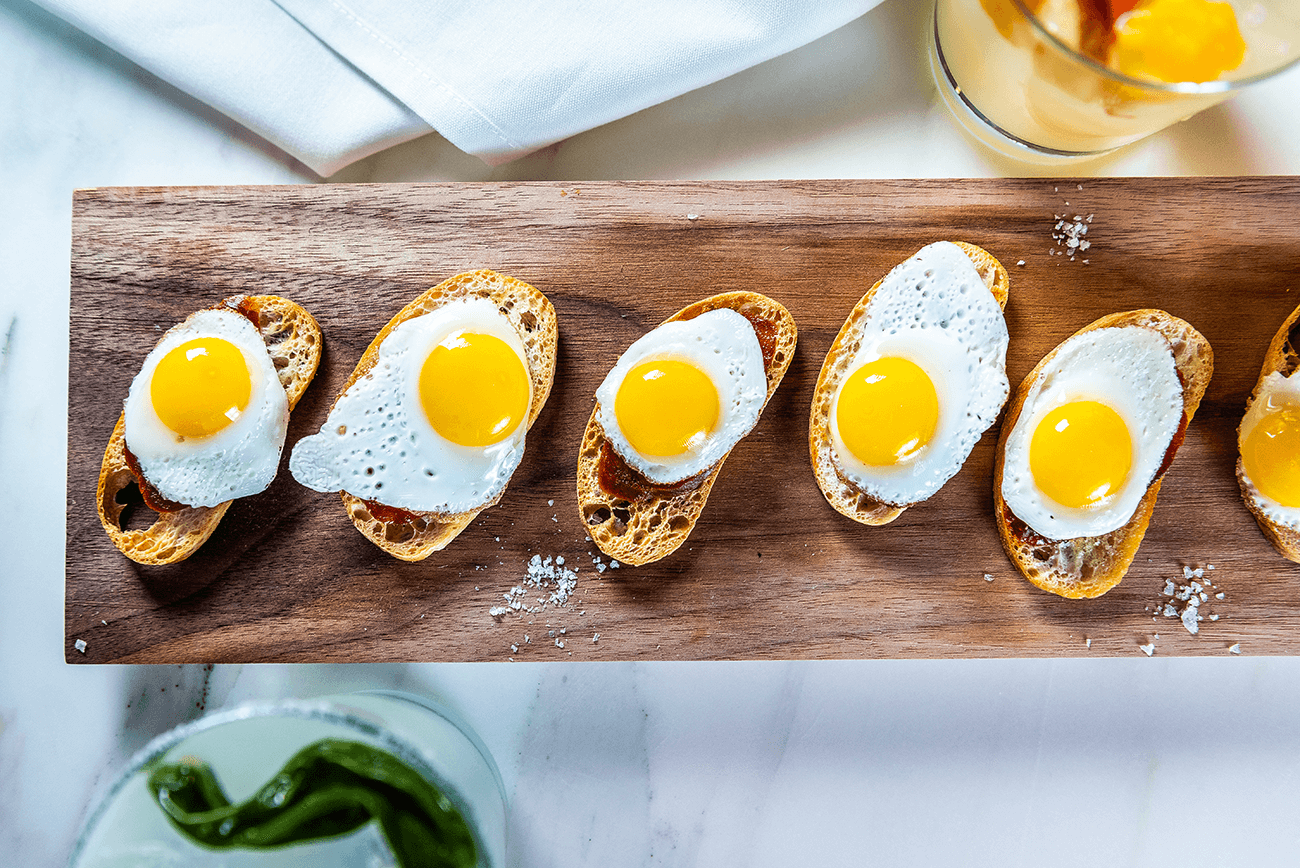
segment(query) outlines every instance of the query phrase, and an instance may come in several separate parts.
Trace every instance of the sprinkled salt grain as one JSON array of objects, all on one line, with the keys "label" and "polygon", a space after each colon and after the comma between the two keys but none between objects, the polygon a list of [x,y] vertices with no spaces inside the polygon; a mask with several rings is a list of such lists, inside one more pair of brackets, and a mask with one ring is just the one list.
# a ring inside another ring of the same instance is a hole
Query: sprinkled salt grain
[{"label": "sprinkled salt grain", "polygon": [[86,640],[78,639],[74,642],[74,646],[77,651],[85,655],[86,650],[88,646]]},{"label": "sprinkled salt grain", "polygon": [[1022,259],[1017,262],[1017,266],[1022,266],[1026,265],[1026,261]]},{"label": "sprinkled salt grain", "polygon": [[611,559],[609,566],[611,569],[615,569],[619,568],[620,564],[617,560]]},{"label": "sprinkled salt grain", "polygon": [[[1186,584],[1179,585],[1173,580],[1166,580],[1162,594],[1170,599],[1157,607],[1158,613],[1167,618],[1177,617],[1190,634],[1199,634],[1200,623],[1206,619],[1206,614],[1201,611],[1202,605],[1209,602],[1211,592],[1216,590],[1212,582],[1205,577],[1207,571],[1213,569],[1212,565],[1194,568],[1183,564],[1182,575]],[[1207,620],[1214,621],[1219,620],[1219,614],[1210,614]],[[1214,594],[1215,599],[1224,599],[1223,592]]]},{"label": "sprinkled salt grain", "polygon": [[1240,654],[1240,643],[1236,643],[1228,648],[1229,653],[1236,654]]},{"label": "sprinkled salt grain", "polygon": [[511,644],[510,648],[513,654],[514,653],[518,653],[519,648],[517,644]]},{"label": "sprinkled salt grain", "polygon": [[597,643],[600,638],[600,633],[595,633],[592,638],[592,644]]},{"label": "sprinkled salt grain", "polygon": [[983,577],[986,582],[990,582],[994,581],[994,576],[988,573],[984,573]]},{"label": "sprinkled salt grain", "polygon": [[1153,656],[1155,649],[1154,641],[1149,643],[1138,646],[1148,657]]},{"label": "sprinkled salt grain", "polygon": [[553,507],[554,505],[554,500],[552,499],[548,501],[548,506]]},{"label": "sprinkled salt grain", "polygon": [[699,219],[699,214],[689,213],[685,216],[689,220],[694,221]]},{"label": "sprinkled salt grain", "polygon": [[1085,646],[1090,649],[1092,644],[1092,640],[1091,638],[1087,638],[1086,640],[1085,638]]}]

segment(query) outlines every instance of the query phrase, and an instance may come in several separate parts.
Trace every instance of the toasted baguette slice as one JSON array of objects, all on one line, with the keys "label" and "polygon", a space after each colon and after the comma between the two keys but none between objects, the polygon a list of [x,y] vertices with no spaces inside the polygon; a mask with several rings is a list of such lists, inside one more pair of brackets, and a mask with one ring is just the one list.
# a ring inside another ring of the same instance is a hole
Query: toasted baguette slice
[{"label": "toasted baguette slice", "polygon": [[[577,490],[579,513],[594,542],[605,554],[625,564],[640,565],[660,560],[681,546],[695,526],[727,455],[704,473],[675,486],[658,486],[625,465],[608,444],[598,418],[598,402],[587,424],[578,457]],[[764,359],[767,388],[764,407],[775,391],[792,360],[797,338],[796,322],[787,310],[777,302],[758,293],[738,291],[713,296],[691,305],[668,318],[665,322],[688,320],[714,309],[731,308],[751,320],[769,323],[773,334],[770,347],[765,348]],[[601,455],[606,449],[618,466],[627,470],[621,477],[620,494],[609,493],[601,484]]]},{"label": "toasted baguette slice", "polygon": [[[814,391],[809,422],[809,451],[816,481],[828,503],[843,515],[865,525],[881,526],[896,520],[911,504],[891,504],[870,496],[841,473],[834,455],[830,423],[832,403],[841,383],[849,374],[856,348],[856,342],[870,303],[885,278],[881,278],[868,290],[850,313],[827,354]],[[998,260],[980,247],[964,242],[954,242],[971,260],[1000,307],[1005,309],[1009,295],[1009,274]]]},{"label": "toasted baguette slice", "polygon": [[[1266,515],[1256,495],[1254,487],[1247,478],[1240,454],[1242,426],[1238,426],[1238,459],[1236,465],[1236,473],[1244,502],[1255,518],[1263,533],[1281,555],[1291,561],[1300,563],[1300,532],[1276,521]],[[1300,307],[1297,307],[1281,325],[1268,347],[1256,385],[1246,406],[1247,414],[1259,395],[1265,379],[1272,373],[1280,373],[1289,378],[1300,366],[1300,347],[1293,343],[1291,333],[1300,319]]]},{"label": "toasted baguette slice", "polygon": [[[1147,529],[1167,466],[1154,477],[1130,519],[1124,526],[1104,535],[1063,540],[1048,540],[1040,536],[1011,513],[1002,496],[1006,440],[1021,414],[1028,391],[1057,354],[1055,348],[1029,373],[1011,398],[1001,430],[996,454],[993,486],[995,519],[1004,548],[1015,565],[1031,583],[1044,590],[1070,599],[1095,598],[1105,593],[1120,582],[1128,570]],[[1103,328],[1138,327],[1154,330],[1168,340],[1183,391],[1183,422],[1169,447],[1176,451],[1210,381],[1213,371],[1213,354],[1209,343],[1192,325],[1161,310],[1145,309],[1107,315],[1080,330],[1076,335]]]},{"label": "toasted baguette slice", "polygon": [[[528,283],[485,269],[456,275],[427,290],[399,311],[374,338],[340,392],[339,397],[372,369],[378,358],[380,344],[400,323],[427,313],[453,300],[478,297],[491,300],[515,329],[523,343],[534,396],[525,423],[530,429],[546,401],[552,386],[557,355],[558,329],[554,308],[545,295]],[[444,548],[462,532],[481,511],[499,502],[500,497],[478,509],[451,514],[405,510],[391,511],[394,517],[385,517],[386,510],[372,510],[364,500],[344,491],[340,495],[348,516],[360,533],[392,557],[409,562],[419,561]]]},{"label": "toasted baguette slice", "polygon": [[[145,530],[122,530],[121,519],[125,504],[118,500],[119,493],[139,481],[127,463],[124,432],[124,417],[122,413],[113,429],[102,462],[97,491],[97,509],[100,520],[114,545],[132,560],[145,565],[167,565],[185,560],[210,537],[233,501],[227,501],[212,507],[183,507],[175,511],[158,512],[157,520]],[[282,297],[263,295],[227,297],[218,307],[227,307],[245,314],[254,322],[275,365],[292,411],[314,377],[320,361],[323,340],[318,324],[305,308]]]}]

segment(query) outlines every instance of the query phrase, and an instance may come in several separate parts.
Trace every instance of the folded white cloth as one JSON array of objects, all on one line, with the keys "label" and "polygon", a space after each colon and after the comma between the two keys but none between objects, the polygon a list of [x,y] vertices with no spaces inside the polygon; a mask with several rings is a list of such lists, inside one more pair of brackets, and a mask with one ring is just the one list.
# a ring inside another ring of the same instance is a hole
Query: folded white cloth
[{"label": "folded white cloth", "polygon": [[808,43],[859,16],[882,0],[500,0],[227,0],[186,4],[177,0],[35,0],[42,5],[175,86],[242,123],[325,176],[371,153],[435,130],[464,151],[499,163],[707,84]]}]

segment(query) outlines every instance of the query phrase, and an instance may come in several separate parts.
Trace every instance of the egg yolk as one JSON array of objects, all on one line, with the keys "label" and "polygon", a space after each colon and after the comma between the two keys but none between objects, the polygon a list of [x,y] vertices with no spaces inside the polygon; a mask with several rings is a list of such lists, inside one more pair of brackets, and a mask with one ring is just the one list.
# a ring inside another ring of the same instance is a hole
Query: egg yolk
[{"label": "egg yolk", "polygon": [[172,431],[186,437],[204,437],[220,431],[237,419],[247,407],[252,391],[251,374],[242,352],[230,342],[216,337],[203,337],[188,341],[166,353],[156,366],[150,385],[151,402],[158,418]]},{"label": "egg yolk", "polygon": [[691,363],[675,359],[659,359],[639,363],[625,376],[616,393],[614,411],[621,431],[633,449],[646,456],[674,456],[697,450],[717,425],[720,415],[720,401],[717,389],[710,377]]},{"label": "egg yolk", "polygon": [[1122,72],[1130,76],[1168,82],[1202,82],[1214,80],[1241,64],[1246,48],[1231,4],[1212,0],[1150,0],[1138,4],[1134,10],[1117,23],[1114,50],[1115,65]]},{"label": "egg yolk", "polygon": [[837,406],[837,427],[842,442],[860,461],[872,466],[894,465],[914,457],[932,438],[938,423],[939,401],[933,382],[923,369],[911,361],[898,357],[885,357],[865,364],[849,375],[841,390]]},{"label": "egg yolk", "polygon": [[1043,494],[1060,504],[1074,508],[1086,508],[1100,503],[1120,490],[1128,476],[1132,462],[1132,439],[1126,423],[1111,407],[1096,401],[1076,401],[1053,408],[1038,424],[1030,443],[1030,468],[1037,486]]},{"label": "egg yolk", "polygon": [[518,353],[502,339],[486,334],[459,332],[449,336],[436,346],[424,362],[419,377],[419,395],[427,419],[436,432],[448,441],[467,447],[482,447],[497,443],[511,435],[524,419],[529,407],[529,376]]},{"label": "egg yolk", "polygon": [[1284,506],[1300,508],[1300,407],[1288,407],[1271,408],[1245,438],[1241,449],[1244,471],[1259,491],[1267,497]]}]

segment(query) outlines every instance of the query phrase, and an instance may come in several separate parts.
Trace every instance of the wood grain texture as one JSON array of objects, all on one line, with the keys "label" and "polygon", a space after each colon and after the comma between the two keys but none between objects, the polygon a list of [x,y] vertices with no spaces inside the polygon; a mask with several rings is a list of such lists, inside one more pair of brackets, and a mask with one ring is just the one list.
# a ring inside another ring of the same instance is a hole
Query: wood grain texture
[{"label": "wood grain texture", "polygon": [[[1300,178],[451,184],[83,190],[75,193],[72,232],[65,658],[70,662],[421,661],[1069,656],[1132,655],[1154,635],[1157,655],[1275,654],[1300,654],[1300,568],[1274,553],[1242,503],[1234,476],[1235,430],[1272,334],[1300,299]],[[194,558],[169,568],[141,568],[118,553],[97,523],[93,498],[100,457],[132,378],[161,333],[193,310],[238,292],[283,294],[312,310],[326,335],[322,370],[291,418],[288,444],[319,428],[336,392],[377,330],[411,298],[449,275],[483,266],[527,281],[549,295],[560,317],[560,349],[554,391],[529,437],[525,459],[499,506],[487,511],[448,549],[417,565],[394,562],[353,530],[335,495],[312,493],[282,471],[268,492],[235,503],[217,533]],[[1059,341],[1102,314],[1141,307],[1161,307],[1201,329],[1215,349],[1215,377],[1165,483],[1148,534],[1125,582],[1097,601],[1069,601],[1041,592],[1019,577],[1002,551],[990,513],[995,427],[981,439],[963,470],[938,495],[884,528],[863,527],[835,513],[820,496],[806,454],[808,404],[825,353],[853,304],[876,279],[927,242],[968,240],[998,256],[1011,272],[1008,372],[1014,386]],[[700,297],[735,289],[757,290],[783,302],[799,323],[799,345],[790,369],[755,431],[732,452],[690,541],[659,564],[597,573],[576,505],[573,479],[578,444],[598,383],[621,350],[663,318]],[[531,555],[563,555],[579,581],[568,606],[494,619],[488,611],[524,579]],[[1207,602],[1199,636],[1155,613],[1165,581],[1206,563],[1224,599]],[[1056,216],[1093,215],[1086,263],[1051,254]]]}]

